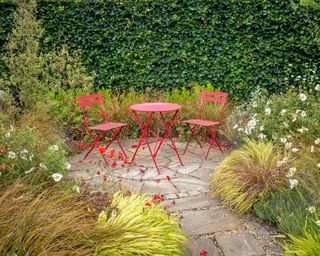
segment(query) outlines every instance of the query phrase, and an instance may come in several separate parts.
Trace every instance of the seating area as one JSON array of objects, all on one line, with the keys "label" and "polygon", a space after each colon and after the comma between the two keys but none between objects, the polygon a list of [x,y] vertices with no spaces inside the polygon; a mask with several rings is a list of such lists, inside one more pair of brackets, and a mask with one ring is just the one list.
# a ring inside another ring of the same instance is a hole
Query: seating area
[{"label": "seating area", "polygon": [[0,2],[0,256],[35,256],[39,255],[80,256],[320,256],[320,53],[319,48],[320,4],[317,0],[285,1],[261,0],[232,1],[180,0],[135,1],[67,0],[52,1],[9,0]]}]

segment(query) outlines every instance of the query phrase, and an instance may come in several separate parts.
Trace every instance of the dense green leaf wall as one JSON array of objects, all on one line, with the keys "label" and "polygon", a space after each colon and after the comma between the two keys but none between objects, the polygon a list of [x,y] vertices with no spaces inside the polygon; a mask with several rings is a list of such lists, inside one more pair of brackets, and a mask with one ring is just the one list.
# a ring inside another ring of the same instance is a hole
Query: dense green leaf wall
[{"label": "dense green leaf wall", "polygon": [[[187,85],[194,82],[204,83],[209,82],[230,92],[237,98],[248,96],[249,92],[258,86],[266,87],[271,92],[282,91],[284,79],[304,72],[305,64],[319,66],[320,62],[320,49],[319,28],[320,16],[319,11],[295,6],[290,1],[278,0],[249,0],[245,1],[225,0],[116,0],[99,1],[38,1],[38,16],[43,22],[47,38],[44,49],[67,42],[72,50],[81,49],[84,61],[89,71],[95,70],[97,74],[96,86],[123,89],[132,87],[139,90],[148,87],[163,89]],[[6,20],[6,24],[0,25],[7,30],[9,26],[8,21],[2,17],[7,10],[7,4],[1,4],[1,20]],[[3,43],[3,33],[1,33],[0,43]]]}]

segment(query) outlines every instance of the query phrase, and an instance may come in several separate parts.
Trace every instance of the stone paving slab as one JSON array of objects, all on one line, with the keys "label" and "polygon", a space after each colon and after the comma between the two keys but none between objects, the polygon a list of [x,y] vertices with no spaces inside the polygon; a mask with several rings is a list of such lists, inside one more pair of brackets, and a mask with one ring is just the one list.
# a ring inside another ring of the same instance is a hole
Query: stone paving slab
[{"label": "stone paving slab", "polygon": [[141,191],[142,192],[144,192],[152,194],[164,194],[162,195],[178,193],[177,189],[169,182],[165,180],[161,180],[159,181],[144,181],[143,184]]},{"label": "stone paving slab", "polygon": [[180,192],[185,192],[192,191],[196,190],[205,192],[208,191],[208,183],[203,181],[202,180],[190,177],[184,177],[180,178],[177,178],[171,179],[171,181]]},{"label": "stone paving slab", "polygon": [[218,232],[234,230],[239,229],[243,227],[237,217],[229,211],[225,209],[209,209],[207,210],[202,210],[198,211],[186,212],[182,213],[181,225],[186,234],[190,236],[195,235],[211,234]]},{"label": "stone paving slab", "polygon": [[218,251],[212,239],[205,237],[200,237],[202,238],[193,239],[189,242],[188,249],[188,253],[187,251],[186,256],[199,256],[201,251],[204,252],[206,252],[206,256],[219,256]]},{"label": "stone paving slab", "polygon": [[204,208],[211,206],[219,205],[220,204],[220,200],[216,198],[209,198],[208,196],[204,195],[199,195],[197,196],[189,197],[174,199],[174,201],[172,200],[165,200],[162,205],[166,205],[170,204],[171,206],[168,210],[168,211],[173,212],[177,212],[186,210],[190,210]]},{"label": "stone paving slab", "polygon": [[261,256],[266,254],[266,253],[252,234],[228,234],[230,235],[217,236],[216,239],[223,252],[225,256],[235,256],[233,255],[242,256]]}]

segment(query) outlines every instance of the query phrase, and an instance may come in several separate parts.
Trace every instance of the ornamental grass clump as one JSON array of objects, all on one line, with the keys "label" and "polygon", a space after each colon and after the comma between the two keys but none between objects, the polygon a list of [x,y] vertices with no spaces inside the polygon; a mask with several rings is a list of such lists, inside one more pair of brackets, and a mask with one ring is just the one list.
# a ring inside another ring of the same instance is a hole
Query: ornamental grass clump
[{"label": "ornamental grass clump", "polygon": [[212,180],[212,190],[214,195],[221,197],[223,201],[233,207],[240,212],[246,212],[250,211],[254,203],[271,192],[278,190],[279,187],[287,181],[287,165],[288,159],[281,157],[280,153],[276,150],[271,142],[257,142],[247,139],[245,139],[245,145],[234,151],[223,161],[214,174]]},{"label": "ornamental grass clump", "polygon": [[290,239],[290,242],[285,245],[284,248],[284,254],[287,256],[316,256],[320,255],[320,232],[316,233],[314,233],[304,232],[304,236],[297,236],[289,235]]},{"label": "ornamental grass clump", "polygon": [[57,187],[53,187],[40,191],[32,190],[28,190],[26,185],[22,182],[18,182],[7,188],[0,196],[0,255],[22,255],[26,256],[41,255],[54,255],[58,256],[77,255],[92,255],[95,251],[95,243],[91,238],[97,233],[95,217],[93,211],[89,211],[91,206],[89,201],[79,200],[80,196],[74,192],[70,191],[62,191]]},{"label": "ornamental grass clump", "polygon": [[184,235],[179,225],[173,218],[168,215],[160,205],[154,203],[144,195],[136,194],[129,196],[125,196],[118,192],[114,197],[109,211],[102,211],[99,217],[99,225],[106,230],[115,230],[112,236],[107,239],[99,241],[99,245],[96,252],[99,255],[117,256],[122,255],[130,256],[139,255],[151,256],[158,255],[182,255],[183,247],[187,239]]}]

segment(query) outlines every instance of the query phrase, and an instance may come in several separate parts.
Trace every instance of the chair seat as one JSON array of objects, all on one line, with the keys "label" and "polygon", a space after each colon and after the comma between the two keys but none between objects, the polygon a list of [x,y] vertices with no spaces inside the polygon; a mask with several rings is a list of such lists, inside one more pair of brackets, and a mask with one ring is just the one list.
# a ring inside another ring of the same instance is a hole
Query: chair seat
[{"label": "chair seat", "polygon": [[112,122],[108,122],[106,123],[100,124],[93,126],[89,126],[89,129],[92,130],[98,130],[105,131],[113,129],[122,127],[128,125],[125,123],[118,123]]},{"label": "chair seat", "polygon": [[213,126],[218,125],[221,123],[217,121],[204,120],[202,119],[189,119],[191,120],[186,120],[182,122],[195,125],[204,126]]}]

